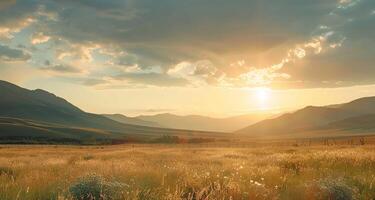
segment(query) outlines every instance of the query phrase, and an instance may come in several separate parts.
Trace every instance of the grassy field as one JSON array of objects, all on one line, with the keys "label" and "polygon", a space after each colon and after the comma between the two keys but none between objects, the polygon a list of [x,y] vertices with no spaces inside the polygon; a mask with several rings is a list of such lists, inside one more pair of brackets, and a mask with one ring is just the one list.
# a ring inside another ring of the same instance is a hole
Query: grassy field
[{"label": "grassy field", "polygon": [[91,146],[0,146],[0,200],[28,199],[186,199],[343,199],[375,199],[375,145],[333,145],[329,146],[317,145],[271,145],[219,147],[220,145],[205,147],[205,145],[145,145]]}]

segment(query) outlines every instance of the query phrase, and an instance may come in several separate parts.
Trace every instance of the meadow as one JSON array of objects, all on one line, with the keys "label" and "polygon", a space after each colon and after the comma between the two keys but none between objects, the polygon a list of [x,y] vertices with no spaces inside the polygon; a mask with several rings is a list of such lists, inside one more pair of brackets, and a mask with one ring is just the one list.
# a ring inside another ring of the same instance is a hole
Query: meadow
[{"label": "meadow", "polygon": [[237,146],[205,145],[171,144],[167,145],[153,144],[139,145],[89,146],[68,146],[6,145],[0,146],[0,200],[30,199],[164,199],[168,200],[181,199],[193,200],[204,199],[343,199],[375,199],[375,146],[371,144],[361,145],[340,144],[336,145],[251,145]]}]

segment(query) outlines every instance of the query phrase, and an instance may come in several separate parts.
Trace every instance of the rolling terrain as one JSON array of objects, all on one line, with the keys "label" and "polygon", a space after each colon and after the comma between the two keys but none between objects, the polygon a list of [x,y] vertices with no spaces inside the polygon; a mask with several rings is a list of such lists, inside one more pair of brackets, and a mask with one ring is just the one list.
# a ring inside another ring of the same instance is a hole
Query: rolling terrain
[{"label": "rolling terrain", "polygon": [[[139,140],[146,141],[165,136],[174,136],[190,138],[211,138],[264,137],[326,137],[351,135],[372,134],[375,130],[375,97],[369,97],[358,99],[348,103],[320,107],[309,106],[297,111],[261,121],[260,120],[271,116],[266,114],[237,116],[228,118],[212,118],[195,115],[183,116],[168,114],[162,114],[151,116],[127,117],[123,115],[101,115],[85,112],[62,98],[43,90],[28,90],[4,81],[0,81],[0,139],[4,143],[8,141],[16,141],[33,140],[42,141],[82,143],[92,141],[122,141]],[[245,126],[246,123],[251,125],[230,134],[220,131],[227,130],[232,130],[236,127]]]},{"label": "rolling terrain", "polygon": [[163,126],[155,122],[149,121],[144,120],[136,118],[137,117],[128,117],[124,115],[120,114],[102,114],[102,116],[103,116],[110,119],[121,123],[128,124],[138,125],[142,126],[157,127],[163,127]]},{"label": "rolling terrain", "polygon": [[100,115],[85,112],[62,98],[58,97],[53,94],[43,90],[28,90],[4,81],[0,81],[0,115],[1,119],[0,128],[0,138],[5,140],[11,138],[14,140],[27,138],[40,140],[42,138],[47,140],[60,138],[64,140],[84,140],[88,139],[92,140],[96,139],[100,140],[107,139],[120,139],[125,140],[129,138],[149,139],[166,135],[188,137],[218,137],[225,136],[226,134],[210,132],[160,128],[120,123]]},{"label": "rolling terrain", "polygon": [[347,103],[320,107],[309,106],[295,112],[285,114],[276,118],[265,120],[237,131],[235,133],[242,135],[261,137],[268,137],[272,136],[279,137],[289,136],[300,137],[309,137],[313,136],[326,137],[330,137],[336,135],[348,135],[373,134],[375,131],[375,97],[365,97]]},{"label": "rolling terrain", "polygon": [[168,113],[162,113],[164,114],[150,115],[145,115],[136,117],[136,118],[144,121],[153,122],[158,124],[163,127],[182,129],[199,130],[205,131],[228,132],[232,132],[239,129],[268,118],[272,116],[272,114],[264,113],[255,113],[224,118],[215,118],[197,115],[191,115],[181,116]]},{"label": "rolling terrain", "polygon": [[258,146],[238,146],[230,147],[220,146],[210,147],[198,145],[192,145],[188,148],[180,145],[148,145],[84,146],[8,145],[0,146],[0,154],[2,158],[0,186],[0,199],[4,200],[27,199],[94,199],[84,197],[95,194],[96,199],[156,200],[163,199],[183,200],[192,199],[221,200],[226,199],[241,200],[248,199],[261,200],[276,199],[299,200],[303,199],[312,200],[341,200],[358,199],[369,200],[375,198],[374,181],[375,147],[373,143],[365,145],[336,145],[324,146],[320,145],[304,146],[265,144]]}]

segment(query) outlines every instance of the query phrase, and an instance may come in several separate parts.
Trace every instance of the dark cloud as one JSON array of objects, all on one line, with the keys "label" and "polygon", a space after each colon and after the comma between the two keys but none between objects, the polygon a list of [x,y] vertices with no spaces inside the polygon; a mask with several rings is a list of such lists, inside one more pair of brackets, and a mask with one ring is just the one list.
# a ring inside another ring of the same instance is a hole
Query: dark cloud
[{"label": "dark cloud", "polygon": [[16,29],[21,27],[24,26],[28,19],[31,19],[33,15],[37,10],[38,6],[41,3],[33,0],[28,0],[12,1],[6,0],[0,4],[0,27],[6,27],[12,29]]},{"label": "dark cloud", "polygon": [[17,0],[4,0],[0,1],[0,10],[3,9],[7,8],[17,2],[15,1]]},{"label": "dark cloud", "polygon": [[23,51],[19,49],[15,49],[8,47],[10,46],[1,45],[0,43],[0,60],[7,61],[24,61],[29,60],[31,56],[28,53]]},{"label": "dark cloud", "polygon": [[[58,64],[51,66],[50,64],[43,67],[40,68],[40,69],[53,72],[62,73],[78,73],[82,72],[81,70],[77,68],[70,65],[64,64]],[[46,62],[45,64],[47,64]]]},{"label": "dark cloud", "polygon": [[288,87],[313,87],[341,87],[357,85],[371,84],[375,83],[375,47],[375,25],[375,15],[371,14],[375,7],[375,2],[370,0],[362,0],[357,5],[349,8],[343,12],[349,15],[350,20],[336,28],[336,32],[345,37],[345,40],[341,46],[317,55],[311,54],[304,59],[290,64],[283,70],[292,76]]},{"label": "dark cloud", "polygon": [[[130,53],[138,56],[143,65],[160,64],[167,67],[180,61],[206,58],[211,59],[217,64],[221,64],[221,58],[240,54],[241,57],[254,58],[254,54],[259,54],[291,41],[297,41],[306,37],[335,6],[336,0],[301,1],[297,0],[278,1],[246,0],[229,1],[223,0],[216,1],[200,0],[181,1],[175,0],[155,1],[151,0],[127,1],[113,1],[56,1],[57,7],[49,6],[59,13],[59,21],[49,24],[50,33],[74,42],[88,42],[111,43],[119,45]],[[110,17],[102,13],[116,13],[119,9],[124,13],[134,13],[130,16],[119,14],[116,18]],[[93,12],[97,14],[93,18]]]},{"label": "dark cloud", "polygon": [[51,64],[49,60],[45,60],[44,63],[45,66],[50,66]]},{"label": "dark cloud", "polygon": [[[295,87],[339,87],[373,82],[374,64],[375,28],[375,0],[360,0],[340,5],[338,0],[267,0],[165,0],[161,1],[149,0],[83,0],[79,1],[69,0],[64,1],[52,0],[20,0],[16,2],[0,3],[0,27],[10,27],[14,32],[31,18],[35,19],[32,31],[50,37],[48,51],[56,51],[56,55],[67,55],[64,59],[79,59],[90,63],[93,50],[103,48],[112,49],[111,64],[125,68],[135,66],[141,70],[136,73],[125,73],[115,76],[110,73],[106,74],[103,68],[103,76],[87,80],[84,85],[111,84],[103,77],[109,77],[115,80],[123,81],[128,84],[166,86],[186,86],[197,77],[212,85],[218,84],[220,79],[224,77],[235,80],[252,69],[259,70],[254,73],[250,73],[248,77],[270,76],[260,73],[271,71],[272,85]],[[326,41],[326,45],[341,44],[334,48],[325,47],[321,53],[307,52],[303,59],[287,63],[279,70],[260,70],[280,63],[296,46],[305,44],[313,38],[331,30],[332,34]],[[182,70],[179,76],[170,76],[167,72],[181,62],[191,63],[186,67],[194,67],[192,74],[187,76]],[[65,73],[79,73],[77,66],[67,65],[47,65],[41,69]],[[291,76],[288,80],[279,80],[281,72]],[[160,72],[154,73],[147,70],[154,67],[161,67]],[[195,65],[200,61],[209,61],[210,65]],[[246,64],[231,65],[243,59]]]}]

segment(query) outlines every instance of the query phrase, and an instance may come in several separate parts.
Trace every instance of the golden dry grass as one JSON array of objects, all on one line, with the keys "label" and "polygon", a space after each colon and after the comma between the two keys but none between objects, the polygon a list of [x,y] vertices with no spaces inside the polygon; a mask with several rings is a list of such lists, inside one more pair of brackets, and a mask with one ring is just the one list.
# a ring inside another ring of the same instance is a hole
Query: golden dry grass
[{"label": "golden dry grass", "polygon": [[233,147],[209,147],[189,145],[126,145],[122,146],[89,147],[71,146],[0,146],[0,200],[29,199],[72,199],[75,185],[87,177],[96,177],[95,181],[106,181],[113,190],[101,197],[111,199],[261,199],[375,199],[375,146],[370,145],[358,146],[341,145],[333,146],[273,146],[237,148]]}]

